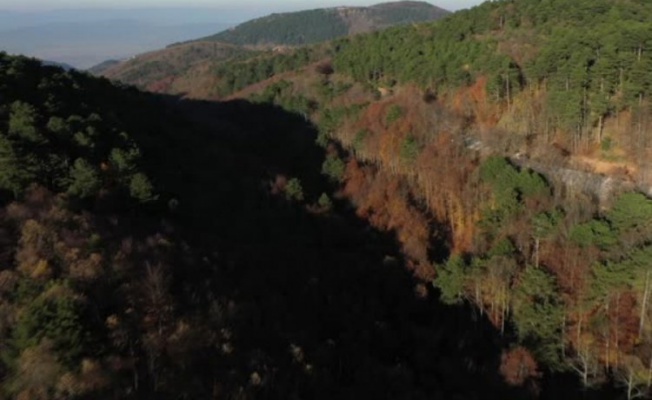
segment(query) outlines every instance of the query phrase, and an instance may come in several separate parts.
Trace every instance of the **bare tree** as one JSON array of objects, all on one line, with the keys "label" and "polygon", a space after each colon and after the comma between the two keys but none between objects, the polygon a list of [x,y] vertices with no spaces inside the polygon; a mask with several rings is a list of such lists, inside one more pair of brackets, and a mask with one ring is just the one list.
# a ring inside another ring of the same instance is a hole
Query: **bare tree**
[{"label": "bare tree", "polygon": [[584,341],[584,343],[579,343],[570,365],[579,375],[585,388],[591,387],[598,372],[598,361],[595,352],[590,343]]},{"label": "bare tree", "polygon": [[614,378],[617,383],[626,390],[627,399],[631,400],[639,398],[647,398],[649,394],[647,383],[648,383],[648,368],[646,368],[638,357],[631,355],[622,356],[622,364],[614,371]]}]

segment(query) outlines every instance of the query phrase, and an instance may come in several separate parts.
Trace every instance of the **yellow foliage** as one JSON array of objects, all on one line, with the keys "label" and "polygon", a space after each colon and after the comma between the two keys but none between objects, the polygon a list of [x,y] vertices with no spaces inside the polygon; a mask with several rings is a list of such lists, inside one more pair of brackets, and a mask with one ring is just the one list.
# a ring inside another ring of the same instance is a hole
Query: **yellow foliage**
[{"label": "yellow foliage", "polygon": [[84,359],[81,363],[81,371],[77,375],[69,372],[63,375],[58,381],[56,389],[59,398],[66,398],[75,397],[85,395],[103,389],[109,384],[109,380],[101,365],[97,361],[89,359]]},{"label": "yellow foliage", "polygon": [[52,275],[52,270],[48,261],[49,260],[40,259],[33,268],[29,276],[34,279],[49,279]]},{"label": "yellow foliage", "polygon": [[82,297],[69,287],[61,284],[55,284],[50,286],[47,290],[40,295],[40,297],[50,300],[55,300],[65,298],[69,298],[78,299]]},{"label": "yellow foliage", "polygon": [[51,342],[43,339],[39,345],[25,349],[19,357],[16,377],[13,383],[15,388],[23,393],[18,398],[33,399],[39,399],[44,398],[39,394],[46,393],[53,388],[63,372],[63,368],[57,359],[53,351]]},{"label": "yellow foliage", "polygon": [[101,254],[97,253],[93,253],[85,259],[80,259],[73,262],[68,266],[71,278],[83,280],[92,280],[98,277],[102,273],[103,258]]}]

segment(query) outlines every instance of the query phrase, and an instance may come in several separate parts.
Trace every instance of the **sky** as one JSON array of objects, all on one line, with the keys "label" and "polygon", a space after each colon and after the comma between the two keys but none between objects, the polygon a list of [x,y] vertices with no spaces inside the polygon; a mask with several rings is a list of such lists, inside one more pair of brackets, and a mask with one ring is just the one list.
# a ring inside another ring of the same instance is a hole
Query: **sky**
[{"label": "sky", "polygon": [[[242,0],[238,1],[228,0],[0,0],[0,10],[27,11],[43,11],[61,9],[88,8],[154,8],[177,7],[181,8],[198,7],[207,7],[227,10],[246,9],[254,13],[256,8],[262,8],[266,11],[272,9],[283,11],[347,5],[352,6],[360,6],[381,3],[387,0],[270,0]],[[429,2],[435,5],[452,11],[473,6],[479,4],[483,0],[430,0]]]}]

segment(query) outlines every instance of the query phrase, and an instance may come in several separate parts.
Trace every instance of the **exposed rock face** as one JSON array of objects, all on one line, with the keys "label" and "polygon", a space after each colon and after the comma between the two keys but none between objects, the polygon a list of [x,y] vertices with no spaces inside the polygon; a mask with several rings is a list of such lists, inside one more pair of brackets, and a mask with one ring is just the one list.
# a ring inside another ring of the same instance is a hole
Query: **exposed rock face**
[{"label": "exposed rock face", "polygon": [[[545,176],[556,187],[560,188],[566,196],[571,196],[575,194],[582,194],[591,198],[602,208],[607,206],[616,195],[625,191],[637,190],[637,186],[632,182],[624,179],[568,168],[552,165],[548,165],[517,155],[510,157],[510,161],[520,167],[531,169]],[[652,196],[652,187],[650,187],[646,195]]]}]

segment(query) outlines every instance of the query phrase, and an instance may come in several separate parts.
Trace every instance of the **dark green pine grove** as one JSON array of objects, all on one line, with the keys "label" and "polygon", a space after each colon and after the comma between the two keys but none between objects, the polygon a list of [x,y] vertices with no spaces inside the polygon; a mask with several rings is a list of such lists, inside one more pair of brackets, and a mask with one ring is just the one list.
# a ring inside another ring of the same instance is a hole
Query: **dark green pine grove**
[{"label": "dark green pine grove", "polygon": [[337,37],[344,36],[348,33],[348,27],[344,20],[333,10],[325,9],[315,9],[306,11],[282,14],[275,14],[244,23],[234,28],[206,38],[204,39],[241,45],[264,45],[268,44],[289,45],[302,45],[329,40]]},{"label": "dark green pine grove", "polygon": [[243,89],[253,84],[283,73],[297,70],[311,63],[319,61],[324,55],[324,50],[318,47],[304,47],[292,52],[288,54],[272,55],[267,54],[244,61],[238,60],[224,62],[216,67],[214,72],[219,78],[219,83],[217,87],[217,93],[221,96],[226,96]]},{"label": "dark green pine grove", "polygon": [[553,0],[492,1],[459,13],[436,24],[406,28],[395,28],[368,35],[342,39],[334,44],[336,70],[349,74],[360,81],[390,86],[399,83],[412,83],[439,91],[471,84],[481,77],[485,78],[488,91],[495,100],[509,104],[520,91],[544,87],[547,93],[542,130],[562,129],[573,133],[573,141],[579,143],[583,140],[601,140],[604,120],[625,109],[631,109],[637,115],[639,130],[649,107],[651,53],[648,48],[652,37],[649,21],[652,10],[647,2],[634,0],[619,2],[608,0],[589,1]]},{"label": "dark green pine grove", "polygon": [[[1,60],[2,102],[0,106],[0,188],[17,196],[23,195],[30,185],[38,184],[58,192],[64,192],[81,201],[98,196],[103,189],[109,189],[126,202],[146,202],[156,197],[151,181],[141,167],[141,152],[125,125],[107,105],[120,103],[122,99],[110,92],[111,85],[107,81],[95,80],[77,72],[65,72],[57,68],[42,67],[29,59],[8,57],[3,55]],[[133,99],[123,96],[128,102],[120,105],[126,111],[133,107],[132,115],[133,121],[137,122],[136,111],[139,105],[136,95]],[[153,129],[139,122],[130,129]],[[98,97],[96,93],[104,91],[111,97]]]},{"label": "dark green pine grove", "polygon": [[249,21],[233,28],[199,40],[214,41],[239,45],[263,45],[292,46],[305,45],[323,42],[355,33],[366,32],[391,26],[437,20],[449,13],[426,2],[414,1],[399,1],[367,7],[336,7],[316,9],[286,13],[276,13]]}]

